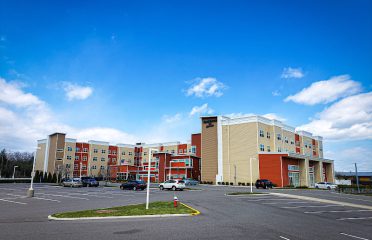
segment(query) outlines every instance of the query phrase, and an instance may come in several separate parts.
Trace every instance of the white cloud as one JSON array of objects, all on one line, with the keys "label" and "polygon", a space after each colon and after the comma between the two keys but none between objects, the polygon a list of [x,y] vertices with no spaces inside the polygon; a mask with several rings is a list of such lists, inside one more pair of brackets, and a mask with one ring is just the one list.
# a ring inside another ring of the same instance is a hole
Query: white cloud
[{"label": "white cloud", "polygon": [[207,114],[211,114],[215,111],[209,107],[207,103],[204,104],[200,106],[194,106],[190,112],[189,115],[190,117],[196,115],[196,114],[200,115]]},{"label": "white cloud", "polygon": [[272,95],[276,97],[277,96],[281,96],[281,93],[277,90],[276,90],[272,92]]},{"label": "white cloud", "polygon": [[329,151],[325,152],[325,157],[331,159],[335,160],[335,170],[338,171],[342,171],[346,172],[350,171],[354,171],[354,163],[357,163],[358,169],[358,171],[371,171],[372,167],[371,159],[372,153],[372,149],[368,149],[364,147],[350,147],[352,148],[348,148],[335,152],[337,151]]},{"label": "white cloud", "polygon": [[22,88],[23,84],[17,84],[7,81],[0,77],[0,146],[8,149],[24,151],[22,150],[32,151],[36,145],[36,140],[45,138],[48,135],[55,132],[66,132],[69,137],[76,137],[80,140],[98,140],[109,141],[113,143],[122,142],[127,143],[131,143],[135,142],[137,138],[132,135],[113,128],[107,128],[97,127],[81,129],[82,128],[76,128],[60,122],[57,115],[51,111],[46,103],[33,94],[24,92]]},{"label": "white cloud", "polygon": [[318,114],[316,118],[307,124],[298,127],[298,129],[313,132],[314,134],[322,136],[329,139],[343,140],[358,139],[372,139],[372,92],[365,93],[356,95],[345,98],[333,104]]},{"label": "white cloud", "polygon": [[81,86],[73,83],[67,82],[63,82],[63,88],[66,94],[66,96],[69,101],[76,100],[83,100],[89,97],[93,92],[93,89],[94,88]]},{"label": "white cloud", "polygon": [[324,80],[312,83],[308,88],[305,88],[297,94],[289,96],[284,100],[286,102],[291,101],[302,104],[308,105],[312,105],[320,103],[329,103],[341,98],[353,95],[361,91],[361,87],[360,83],[355,81],[351,79],[349,75],[341,75],[339,76],[332,77],[328,80]]},{"label": "white cloud", "polygon": [[164,115],[163,117],[163,121],[168,124],[170,124],[175,123],[180,121],[182,117],[182,114],[178,113],[174,115],[169,116],[171,115]]},{"label": "white cloud", "polygon": [[269,119],[276,120],[284,122],[287,120],[285,118],[281,117],[274,113],[268,113],[261,116],[265,117]]},{"label": "white cloud", "polygon": [[222,82],[217,81],[217,78],[208,77],[206,78],[198,78],[192,81],[192,85],[187,89],[186,94],[188,96],[194,95],[197,97],[205,97],[214,96],[219,97],[223,95],[223,90],[227,88],[226,87]]},{"label": "white cloud", "polygon": [[302,78],[304,77],[304,73],[303,73],[301,68],[295,68],[287,67],[289,68],[284,68],[282,74],[281,73],[281,78],[286,78],[284,79],[291,78]]}]

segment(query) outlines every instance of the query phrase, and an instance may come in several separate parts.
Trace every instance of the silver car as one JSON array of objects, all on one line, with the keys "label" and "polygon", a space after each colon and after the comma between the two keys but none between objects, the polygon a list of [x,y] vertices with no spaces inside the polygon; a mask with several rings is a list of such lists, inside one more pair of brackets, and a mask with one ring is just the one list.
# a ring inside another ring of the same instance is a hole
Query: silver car
[{"label": "silver car", "polygon": [[200,182],[191,178],[186,178],[185,180],[184,178],[185,185],[198,185],[199,183]]},{"label": "silver car", "polygon": [[81,187],[83,186],[82,182],[80,178],[72,178],[74,179],[68,179],[66,180],[61,184],[65,187]]}]

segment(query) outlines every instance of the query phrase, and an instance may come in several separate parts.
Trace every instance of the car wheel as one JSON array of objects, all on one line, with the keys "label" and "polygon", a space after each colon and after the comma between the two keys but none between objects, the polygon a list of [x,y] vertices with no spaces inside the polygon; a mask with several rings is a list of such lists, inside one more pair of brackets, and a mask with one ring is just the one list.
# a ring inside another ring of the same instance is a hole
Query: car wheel
[{"label": "car wheel", "polygon": [[124,190],[124,187],[122,186],[119,187],[121,188],[119,189]]},{"label": "car wheel", "polygon": [[163,188],[165,187],[161,186],[158,188],[163,191],[165,189]]},{"label": "car wheel", "polygon": [[314,187],[317,189],[319,189],[319,186]]},{"label": "car wheel", "polygon": [[331,187],[328,186],[327,189],[330,190],[331,190]]},{"label": "car wheel", "polygon": [[136,185],[135,187],[134,185],[133,190],[136,191],[137,189]]},{"label": "car wheel", "polygon": [[181,188],[182,189],[178,189],[181,191],[185,190]]},{"label": "car wheel", "polygon": [[176,191],[176,186],[173,186],[172,189],[174,191]]}]

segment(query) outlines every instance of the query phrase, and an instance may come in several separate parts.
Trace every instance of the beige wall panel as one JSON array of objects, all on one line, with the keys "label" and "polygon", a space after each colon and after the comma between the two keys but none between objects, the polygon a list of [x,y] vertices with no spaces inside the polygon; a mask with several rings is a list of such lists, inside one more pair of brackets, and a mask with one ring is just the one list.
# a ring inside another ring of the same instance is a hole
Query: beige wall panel
[{"label": "beige wall panel", "polygon": [[37,149],[35,164],[35,171],[43,171],[44,169],[44,162],[46,151],[46,143],[42,143],[37,145],[41,149]]},{"label": "beige wall panel", "polygon": [[257,151],[258,153],[257,136],[258,131],[256,123],[245,123],[241,124],[237,124],[228,126],[223,126],[223,159],[224,181],[231,182],[238,184],[238,182],[250,182],[250,157],[256,158],[252,162],[252,167],[253,179],[254,183],[259,177],[259,171],[258,158]]},{"label": "beige wall panel", "polygon": [[[91,172],[90,174],[94,176],[99,176],[99,175],[101,172],[101,166],[103,166],[106,168],[102,171],[106,174],[107,169],[108,157],[108,150],[109,146],[107,145],[90,144],[91,152],[92,155],[90,159],[88,159],[92,162],[90,162]],[[99,151],[96,153],[94,153],[94,149],[96,149]],[[97,157],[97,161],[93,161],[94,157]],[[105,161],[101,161],[101,158],[104,158]],[[96,165],[96,169],[92,169],[94,165],[95,167]],[[102,153],[102,151],[103,150],[106,152]]]}]

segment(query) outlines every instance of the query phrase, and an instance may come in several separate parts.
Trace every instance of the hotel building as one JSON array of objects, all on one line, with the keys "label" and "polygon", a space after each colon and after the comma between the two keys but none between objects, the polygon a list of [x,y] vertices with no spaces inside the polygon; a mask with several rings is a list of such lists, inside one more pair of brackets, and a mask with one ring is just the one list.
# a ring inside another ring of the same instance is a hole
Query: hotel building
[{"label": "hotel building", "polygon": [[170,142],[166,143],[150,144],[138,143],[134,145],[128,144],[122,144],[112,145],[108,142],[98,141],[79,142],[77,139],[67,138],[65,133],[55,133],[50,135],[45,139],[38,141],[38,149],[36,153],[36,157],[35,170],[50,173],[58,173],[67,178],[84,176],[105,177],[115,180],[138,179],[146,180],[149,162],[149,150],[152,149],[151,168],[151,180],[155,182],[161,182],[169,178],[192,178],[200,181],[201,134],[192,134],[190,143]]},{"label": "hotel building", "polygon": [[258,179],[269,179],[278,186],[282,187],[287,186],[314,186],[314,183],[323,181],[334,182],[334,167],[333,160],[323,159],[323,144],[322,137],[318,136],[313,136],[311,133],[303,131],[296,131],[294,128],[276,120],[272,120],[259,116],[234,117],[220,116],[209,116],[207,117],[201,117],[201,156],[202,160],[201,169],[201,180],[216,183],[223,182],[236,185],[240,183],[247,183],[254,182]]}]

